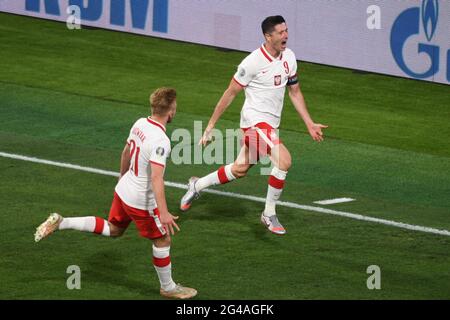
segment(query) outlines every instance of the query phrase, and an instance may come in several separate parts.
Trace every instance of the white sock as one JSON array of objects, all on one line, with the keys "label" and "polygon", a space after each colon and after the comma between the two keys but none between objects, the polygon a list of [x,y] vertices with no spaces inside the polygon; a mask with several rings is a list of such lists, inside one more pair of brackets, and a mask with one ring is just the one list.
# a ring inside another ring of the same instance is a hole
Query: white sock
[{"label": "white sock", "polygon": [[203,177],[198,180],[197,181],[195,185],[196,191],[199,192],[204,189],[210,186],[221,184],[224,184],[236,179],[232,173],[231,168],[233,164],[229,164],[219,168],[218,170],[211,173]]},{"label": "white sock", "polygon": [[275,206],[276,208],[276,201],[280,198],[284,185],[285,180],[286,178],[287,172],[274,167],[271,172],[271,176],[269,177],[268,188],[264,212],[264,215],[268,217],[275,215],[276,213]]},{"label": "white sock", "polygon": [[110,230],[109,225],[107,221],[101,218],[92,216],[86,216],[88,217],[83,217],[63,218],[63,219],[58,228],[60,230],[70,229],[75,230],[94,233],[98,234],[102,234],[104,236],[110,236]]},{"label": "white sock", "polygon": [[162,289],[166,291],[170,291],[174,289],[176,285],[172,278],[171,270],[170,253],[170,246],[166,247],[161,247],[159,248],[153,245],[153,264],[158,276],[160,283]]}]

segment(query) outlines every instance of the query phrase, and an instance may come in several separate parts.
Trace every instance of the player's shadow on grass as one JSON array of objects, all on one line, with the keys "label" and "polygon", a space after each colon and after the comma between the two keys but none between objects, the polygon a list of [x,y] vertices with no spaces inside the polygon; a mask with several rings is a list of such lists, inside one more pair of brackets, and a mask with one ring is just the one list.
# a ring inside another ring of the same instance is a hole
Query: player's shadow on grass
[{"label": "player's shadow on grass", "polygon": [[[104,285],[106,291],[112,285],[116,287],[122,287],[126,288],[126,291],[136,292],[136,296],[143,296],[149,298],[159,298],[159,287],[156,282],[153,286],[152,284],[151,277],[151,272],[154,271],[149,264],[148,273],[149,271],[148,282],[137,281],[132,279],[132,273],[126,266],[131,263],[127,257],[116,250],[103,250],[96,253],[85,259],[90,268],[89,272],[84,273],[85,281],[105,284]],[[111,298],[108,294],[105,298]],[[99,297],[97,298],[101,299],[104,297]]]},{"label": "player's shadow on grass", "polygon": [[240,221],[241,224],[247,226],[251,231],[250,233],[257,239],[269,243],[273,243],[276,245],[282,236],[275,235],[268,231],[266,226],[261,223],[260,217],[265,205],[257,203],[258,204],[247,205],[242,200],[236,199],[227,199],[223,202],[223,198],[218,198],[211,195],[205,195],[205,196],[196,200],[192,208],[186,213],[180,212],[179,214],[183,216],[183,219],[189,219],[203,221],[222,223]]},{"label": "player's shadow on grass", "polygon": [[243,216],[251,212],[257,212],[258,210],[262,211],[263,207],[257,209],[244,204],[240,200],[236,199],[231,200],[215,197],[212,195],[205,195],[205,196],[195,201],[191,209],[186,213],[180,212],[180,214],[188,218],[196,220],[215,221],[228,221],[231,219],[242,219]]}]

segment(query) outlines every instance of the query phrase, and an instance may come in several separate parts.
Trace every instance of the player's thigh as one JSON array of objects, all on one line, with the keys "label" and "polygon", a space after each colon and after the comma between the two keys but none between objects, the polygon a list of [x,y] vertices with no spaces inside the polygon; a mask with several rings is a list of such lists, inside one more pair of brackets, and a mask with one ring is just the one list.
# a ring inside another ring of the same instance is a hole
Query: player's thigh
[{"label": "player's thigh", "polygon": [[[114,193],[114,197],[111,206],[108,219],[108,222],[110,226],[110,232],[112,236],[118,236],[122,234],[127,228],[132,220],[130,216],[125,212],[124,204],[121,200],[117,193]],[[111,225],[114,226],[111,230]]]},{"label": "player's thigh", "polygon": [[282,170],[286,171],[291,167],[292,161],[291,155],[289,151],[283,143],[279,143],[272,148],[270,158],[274,166]]},{"label": "player's thigh", "polygon": [[233,164],[232,168],[232,172],[234,176],[239,177],[245,175],[248,171],[254,164],[250,162],[250,155],[249,148],[244,144],[241,148],[241,149],[236,159]]},{"label": "player's thigh", "polygon": [[126,208],[128,214],[133,220],[139,233],[142,237],[147,238],[151,240],[160,238],[166,235],[167,231],[161,223],[159,219],[159,212],[158,208],[151,210],[144,210],[131,207]]}]

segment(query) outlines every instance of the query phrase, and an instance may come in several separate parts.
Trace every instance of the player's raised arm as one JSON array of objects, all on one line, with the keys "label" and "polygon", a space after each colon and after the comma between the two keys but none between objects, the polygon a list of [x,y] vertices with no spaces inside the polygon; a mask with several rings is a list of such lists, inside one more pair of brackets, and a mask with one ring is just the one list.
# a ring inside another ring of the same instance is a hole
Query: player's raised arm
[{"label": "player's raised arm", "polygon": [[129,170],[131,158],[130,155],[130,147],[128,143],[126,143],[124,148],[122,152],[121,159],[120,172],[119,179]]},{"label": "player's raised arm", "polygon": [[152,187],[159,212],[160,212],[160,219],[161,223],[165,226],[168,232],[173,235],[175,234],[174,227],[179,231],[180,229],[174,220],[178,219],[178,216],[173,216],[168,210],[165,194],[165,189],[163,176],[164,174],[164,167],[159,164],[151,163],[151,175]]},{"label": "player's raised arm", "polygon": [[243,90],[243,87],[239,84],[233,78],[217,104],[205,130],[203,135],[199,142],[199,145],[206,145],[209,140],[210,142],[211,136],[211,132],[217,122],[226,109],[227,109],[234,99],[239,92]]},{"label": "player's raised arm", "polygon": [[323,140],[323,134],[322,129],[326,128],[329,126],[314,123],[310,116],[302,93],[300,87],[298,83],[288,86],[289,96],[297,111],[305,123],[307,127],[309,133],[314,140],[319,142]]}]

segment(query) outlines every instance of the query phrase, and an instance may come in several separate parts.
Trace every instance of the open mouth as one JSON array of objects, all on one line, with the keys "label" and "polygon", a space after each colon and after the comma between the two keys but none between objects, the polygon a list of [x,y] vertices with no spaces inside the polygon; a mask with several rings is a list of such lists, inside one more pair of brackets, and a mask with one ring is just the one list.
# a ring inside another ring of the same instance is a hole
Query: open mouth
[{"label": "open mouth", "polygon": [[281,42],[282,46],[286,46],[287,42],[288,41],[283,41]]}]

